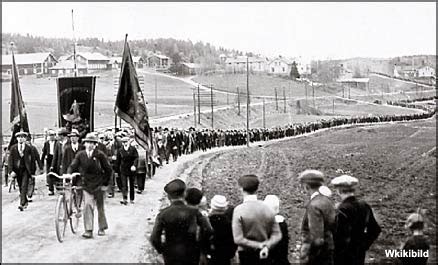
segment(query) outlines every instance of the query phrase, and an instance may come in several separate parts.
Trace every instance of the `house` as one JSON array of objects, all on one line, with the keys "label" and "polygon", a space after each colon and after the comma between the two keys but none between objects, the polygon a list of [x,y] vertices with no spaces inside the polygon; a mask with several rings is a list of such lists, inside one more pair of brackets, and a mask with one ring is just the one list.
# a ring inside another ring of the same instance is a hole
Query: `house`
[{"label": "house", "polygon": [[247,68],[246,64],[248,60],[249,70],[252,72],[264,72],[266,71],[267,61],[266,59],[257,57],[237,56],[238,57],[226,58],[225,63],[225,72],[228,73],[239,73],[246,72]]},{"label": "house", "polygon": [[408,65],[400,64],[398,65],[394,65],[394,76],[397,77],[407,78],[411,78],[415,77],[416,73],[416,69],[411,65]]},{"label": "house", "polygon": [[[78,63],[85,64],[88,70],[103,70],[110,69],[109,62],[110,64],[110,59],[100,53],[94,52],[79,52],[77,53],[76,54],[76,60]],[[69,55],[66,60],[73,60],[73,55]]]},{"label": "house", "polygon": [[416,70],[416,77],[421,77],[419,78],[426,77],[431,77],[435,76],[435,69],[429,66],[423,66],[425,67],[421,67],[417,69]]},{"label": "house", "polygon": [[348,87],[357,88],[365,90],[368,89],[369,85],[369,78],[341,78],[337,80],[337,82],[345,85]]},{"label": "house", "polygon": [[293,61],[283,57],[278,57],[278,58],[271,60],[268,64],[268,73],[272,74],[283,75],[288,75],[290,74]]},{"label": "house", "polygon": [[[51,77],[59,77],[70,76],[74,76],[74,61],[72,60],[64,60],[53,66],[49,68],[49,72]],[[78,71],[79,75],[84,75],[88,73],[88,69],[86,65],[83,63],[77,62],[76,64],[76,68]]]},{"label": "house", "polygon": [[[122,61],[122,57],[111,57],[110,60],[109,64],[110,64],[112,69],[120,69],[120,68]],[[138,68],[143,68],[144,64],[144,59],[140,56],[133,56],[132,59],[135,67]]]},{"label": "house", "polygon": [[196,75],[199,71],[201,69],[201,65],[193,63],[181,63],[181,74],[184,75]]},{"label": "house", "polygon": [[[48,53],[39,53],[17,54],[14,55],[15,61],[20,75],[39,74],[47,74],[50,67],[54,66],[58,62],[52,54],[47,52]],[[2,73],[11,74],[12,64],[12,55],[2,55]]]},{"label": "house", "polygon": [[162,69],[168,69],[170,66],[170,58],[164,55],[155,53],[148,56],[147,61],[147,66],[152,68],[164,70]]},{"label": "house", "polygon": [[221,54],[219,55],[220,61],[221,64],[226,62],[227,56],[225,54]]}]

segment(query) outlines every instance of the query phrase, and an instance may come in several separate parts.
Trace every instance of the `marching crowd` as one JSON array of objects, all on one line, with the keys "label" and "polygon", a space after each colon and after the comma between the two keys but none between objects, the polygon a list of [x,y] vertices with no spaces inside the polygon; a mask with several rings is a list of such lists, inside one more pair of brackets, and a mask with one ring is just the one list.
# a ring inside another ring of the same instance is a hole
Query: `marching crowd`
[{"label": "marching crowd", "polygon": [[[85,231],[82,237],[93,238],[93,215],[95,205],[98,213],[98,235],[103,236],[108,227],[104,209],[105,195],[112,199],[117,191],[122,193],[121,205],[127,205],[134,204],[135,194],[143,192],[146,178],[153,176],[157,168],[169,163],[170,157],[174,162],[182,155],[216,147],[246,145],[246,130],[172,129],[158,127],[151,130],[152,141],[157,151],[149,152],[138,148],[129,129],[103,131],[98,133],[89,133],[81,140],[78,130],[61,128],[57,132],[49,130],[40,156],[28,133],[21,131],[16,133],[17,143],[3,153],[3,165],[5,169],[5,186],[12,180],[17,181],[20,192],[19,210],[24,211],[32,200],[36,173],[41,172],[63,174],[81,173],[79,178],[73,180],[74,185],[82,185],[83,211]],[[209,210],[203,193],[195,188],[187,189],[184,182],[178,179],[167,184],[165,188],[172,205],[162,210],[157,217],[151,237],[152,244],[163,256],[166,264],[230,264],[237,250],[240,264],[288,264],[288,230],[284,217],[279,214],[279,198],[271,194],[263,201],[258,200],[256,194],[259,182],[257,176],[245,175],[238,180],[243,196],[243,204],[231,208],[223,195],[215,195],[211,201]],[[335,208],[329,191],[324,185],[324,176],[320,171],[309,170],[302,173],[299,177],[304,189],[310,196],[301,229],[302,233],[301,259],[304,264],[363,264],[366,251],[380,234],[380,227],[375,220],[370,206],[354,196],[357,179],[344,175],[331,181],[343,202]],[[337,118],[268,129],[250,129],[250,142],[263,141],[293,136],[335,126],[350,124],[401,121],[429,118],[435,114],[435,108],[427,112],[403,115],[374,115],[361,117]],[[422,216],[410,216],[411,223],[408,227],[414,231],[414,237],[407,246],[414,248],[428,246],[422,234]],[[46,181],[49,196],[53,196],[60,180],[50,174],[46,174]]]}]

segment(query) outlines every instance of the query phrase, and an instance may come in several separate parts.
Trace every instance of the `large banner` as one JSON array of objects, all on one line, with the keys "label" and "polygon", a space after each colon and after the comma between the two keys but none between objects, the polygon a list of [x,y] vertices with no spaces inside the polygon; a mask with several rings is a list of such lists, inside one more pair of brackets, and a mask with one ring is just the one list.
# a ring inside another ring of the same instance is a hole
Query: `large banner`
[{"label": "large banner", "polygon": [[65,127],[69,130],[76,129],[80,132],[80,140],[89,132],[94,131],[94,102],[95,86],[96,76],[83,76],[81,77],[62,77],[57,79],[58,95],[58,123],[59,127]]}]

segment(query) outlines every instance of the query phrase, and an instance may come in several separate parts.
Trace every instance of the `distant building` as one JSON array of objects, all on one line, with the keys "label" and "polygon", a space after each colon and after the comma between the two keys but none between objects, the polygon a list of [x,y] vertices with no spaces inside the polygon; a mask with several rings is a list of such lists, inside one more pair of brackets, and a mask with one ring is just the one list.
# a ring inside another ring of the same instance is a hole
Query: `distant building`
[{"label": "distant building", "polygon": [[[102,54],[101,53],[93,52],[80,52],[76,54],[76,61],[79,63],[86,65],[87,69],[90,70],[103,70],[110,69],[110,59]],[[73,55],[69,55],[66,60],[73,60]]]},{"label": "distant building", "polygon": [[[50,75],[50,76],[55,77],[74,76],[74,64],[73,60],[64,60],[55,65],[50,68],[49,67]],[[88,73],[88,69],[86,65],[82,63],[77,62],[76,65],[76,69],[78,69],[78,74],[80,75],[84,75]]]},{"label": "distant building", "polygon": [[416,77],[434,77],[436,75],[435,70],[435,69],[429,66],[426,66],[416,69]]},{"label": "distant building", "polygon": [[[230,58],[226,58],[225,63],[225,72],[230,73],[239,73],[246,72],[247,68],[247,57],[245,56],[238,56],[236,57]],[[249,67],[250,72],[265,72],[266,70],[267,64],[267,60],[263,58],[255,57],[248,57],[248,61]]]},{"label": "distant building", "polygon": [[280,57],[277,58],[272,60],[268,63],[268,69],[269,69],[268,73],[272,74],[281,75],[288,75],[290,74],[293,61],[286,58]]},{"label": "distant building", "polygon": [[369,85],[369,78],[340,78],[342,79],[338,79],[337,82],[345,85],[349,87],[352,87],[362,89],[368,89]]},{"label": "distant building", "polygon": [[227,59],[227,56],[225,54],[221,54],[219,55],[220,61],[221,63],[225,63]]},{"label": "distant building", "polygon": [[197,73],[201,68],[202,67],[198,64],[192,63],[181,63],[181,74],[184,75],[196,75]]},{"label": "distant building", "polygon": [[[122,61],[122,57],[111,57],[109,62],[111,66],[112,69],[120,69],[120,68]],[[143,68],[143,67],[145,63],[144,59],[140,56],[132,56],[132,59],[135,67],[138,68]]]},{"label": "distant building", "polygon": [[170,66],[170,58],[164,55],[155,53],[156,54],[151,54],[147,59],[147,66],[152,68],[164,70],[162,69],[168,69]]},{"label": "distant building", "polygon": [[[58,62],[54,56],[50,53],[30,53],[26,54],[14,54],[16,64],[20,75],[39,74],[48,74],[49,68],[53,66]],[[12,64],[12,55],[2,55],[2,73],[11,74]]]}]

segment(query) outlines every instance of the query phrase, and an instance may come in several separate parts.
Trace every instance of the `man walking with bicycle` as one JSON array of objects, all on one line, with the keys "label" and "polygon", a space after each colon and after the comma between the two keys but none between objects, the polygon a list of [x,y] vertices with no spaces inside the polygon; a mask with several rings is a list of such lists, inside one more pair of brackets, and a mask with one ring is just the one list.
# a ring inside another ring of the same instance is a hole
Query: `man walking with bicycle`
[{"label": "man walking with bicycle", "polygon": [[109,183],[110,178],[112,171],[105,154],[95,148],[98,142],[97,138],[94,134],[90,133],[81,141],[84,143],[85,149],[77,153],[67,171],[68,174],[79,171],[81,173],[84,201],[84,224],[85,232],[82,236],[86,238],[93,238],[94,210],[94,206],[96,203],[98,215],[98,227],[99,225],[98,235],[101,236],[105,235],[105,231],[108,227],[104,209],[104,200],[105,192]]}]

